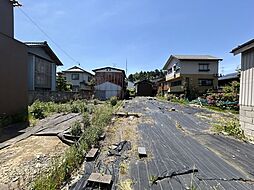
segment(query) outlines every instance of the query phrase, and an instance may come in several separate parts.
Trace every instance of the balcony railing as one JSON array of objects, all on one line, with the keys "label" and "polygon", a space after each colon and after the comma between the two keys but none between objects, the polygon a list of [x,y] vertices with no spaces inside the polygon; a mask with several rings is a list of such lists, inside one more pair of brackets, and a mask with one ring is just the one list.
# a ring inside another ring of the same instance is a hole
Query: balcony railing
[{"label": "balcony railing", "polygon": [[167,75],[166,76],[166,81],[167,81],[178,78],[180,77],[180,73],[172,73]]},{"label": "balcony railing", "polygon": [[184,86],[172,86],[174,87],[169,87],[168,92],[174,92],[172,93],[177,92],[184,92]]}]

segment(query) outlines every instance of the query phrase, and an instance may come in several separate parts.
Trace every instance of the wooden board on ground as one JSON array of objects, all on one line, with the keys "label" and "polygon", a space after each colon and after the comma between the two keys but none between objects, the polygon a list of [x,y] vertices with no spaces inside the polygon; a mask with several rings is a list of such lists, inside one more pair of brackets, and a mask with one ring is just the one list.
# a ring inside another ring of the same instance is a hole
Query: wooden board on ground
[{"label": "wooden board on ground", "polygon": [[89,176],[88,180],[89,182],[93,182],[105,184],[109,184],[107,185],[111,184],[112,179],[112,175],[109,175],[97,173],[93,173]]},{"label": "wooden board on ground", "polygon": [[87,153],[86,158],[91,159],[95,157],[98,152],[98,148],[93,148]]}]

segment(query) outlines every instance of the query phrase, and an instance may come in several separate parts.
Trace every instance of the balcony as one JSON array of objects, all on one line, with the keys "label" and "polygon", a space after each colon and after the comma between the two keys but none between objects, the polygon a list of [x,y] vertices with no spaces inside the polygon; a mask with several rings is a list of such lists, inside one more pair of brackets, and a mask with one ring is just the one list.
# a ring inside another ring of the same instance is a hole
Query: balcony
[{"label": "balcony", "polygon": [[166,76],[166,81],[167,81],[178,78],[180,77],[180,73],[172,73],[167,75]]},{"label": "balcony", "polygon": [[183,92],[184,92],[184,86],[180,85],[182,86],[175,86],[169,87],[168,92],[172,93]]}]

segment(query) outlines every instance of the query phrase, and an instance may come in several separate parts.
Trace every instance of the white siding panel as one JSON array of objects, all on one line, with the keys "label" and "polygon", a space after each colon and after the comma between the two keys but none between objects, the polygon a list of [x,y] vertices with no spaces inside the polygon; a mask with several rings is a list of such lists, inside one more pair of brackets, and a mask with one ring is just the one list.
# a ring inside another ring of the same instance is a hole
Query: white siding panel
[{"label": "white siding panel", "polygon": [[241,75],[242,73],[241,80],[240,99],[240,104],[246,106],[254,106],[254,66],[254,51],[250,52],[249,52],[242,54],[242,70]]}]

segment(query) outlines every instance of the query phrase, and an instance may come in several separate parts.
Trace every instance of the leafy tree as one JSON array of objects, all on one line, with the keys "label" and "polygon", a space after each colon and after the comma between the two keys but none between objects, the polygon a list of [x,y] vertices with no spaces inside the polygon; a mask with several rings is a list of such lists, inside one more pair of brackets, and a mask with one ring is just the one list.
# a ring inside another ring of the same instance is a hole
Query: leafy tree
[{"label": "leafy tree", "polygon": [[139,73],[137,72],[134,74],[130,74],[128,78],[128,80],[133,82],[135,81],[147,79],[150,80],[164,77],[165,76],[165,72],[161,70],[156,69],[155,71],[140,71]]},{"label": "leafy tree", "polygon": [[56,80],[56,84],[57,86],[56,87],[58,91],[70,91],[70,85],[68,85],[66,80],[65,77],[64,77],[60,75],[61,76],[58,76]]}]

